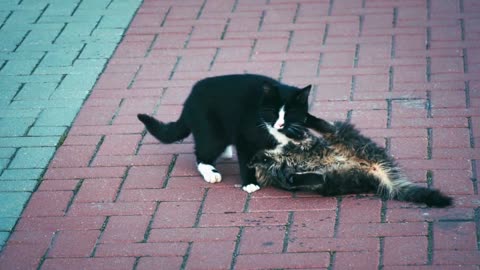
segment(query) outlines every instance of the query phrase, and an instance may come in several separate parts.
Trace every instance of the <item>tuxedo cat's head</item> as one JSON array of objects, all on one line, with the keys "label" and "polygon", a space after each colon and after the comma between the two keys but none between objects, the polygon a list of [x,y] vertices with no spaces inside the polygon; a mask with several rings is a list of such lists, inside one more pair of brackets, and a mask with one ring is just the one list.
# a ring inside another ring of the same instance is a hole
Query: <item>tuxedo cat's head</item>
[{"label": "tuxedo cat's head", "polygon": [[299,88],[283,85],[277,87],[269,85],[264,85],[264,99],[262,103],[261,116],[264,122],[280,132],[293,139],[298,139],[302,137],[306,129],[304,126],[308,112],[308,99],[311,89],[311,85],[303,88]]}]

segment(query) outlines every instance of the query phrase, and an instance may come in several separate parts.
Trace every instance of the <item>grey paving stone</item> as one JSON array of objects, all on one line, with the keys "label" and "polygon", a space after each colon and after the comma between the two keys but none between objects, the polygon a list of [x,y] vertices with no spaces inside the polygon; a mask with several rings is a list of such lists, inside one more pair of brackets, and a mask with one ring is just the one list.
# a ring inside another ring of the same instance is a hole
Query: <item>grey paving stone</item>
[{"label": "grey paving stone", "polygon": [[[21,9],[14,10],[16,11],[10,16],[6,22],[4,27],[6,28],[10,28],[15,26],[29,24],[33,24],[37,19],[41,13],[41,10],[45,7],[45,3],[37,3],[39,4],[36,9],[34,6],[29,7],[32,9],[21,10]],[[34,5],[34,3],[31,4]]]},{"label": "grey paving stone", "polygon": [[0,246],[4,245],[8,239],[9,235],[9,232],[0,231]]},{"label": "grey paving stone", "polygon": [[7,109],[0,109],[0,118],[10,118],[17,117],[34,118],[38,117],[38,116],[41,111],[40,109],[36,108],[27,108],[21,109],[19,108],[14,110],[9,108],[5,108]]},{"label": "grey paving stone", "polygon": [[26,75],[6,76],[2,76],[2,74],[0,74],[0,81],[3,80],[8,80],[13,83],[26,83],[31,82],[40,83],[53,82],[57,83],[61,81],[63,76],[61,75]]},{"label": "grey paving stone", "polygon": [[24,100],[14,101],[10,104],[10,108],[14,109],[19,108],[23,109],[26,108],[63,108],[68,106],[73,108],[78,107],[83,103],[83,98],[81,97],[75,99],[73,98],[68,99],[68,103],[64,103],[66,102],[65,98],[59,97],[52,97],[48,100]]},{"label": "grey paving stone", "polygon": [[35,122],[36,118],[29,118],[24,117],[20,118],[0,118],[0,136],[23,136],[31,125]]},{"label": "grey paving stone", "polygon": [[26,83],[18,93],[15,97],[15,100],[36,100],[40,99],[44,100],[49,99],[51,95],[54,91],[57,85],[57,83]]},{"label": "grey paving stone", "polygon": [[35,126],[70,126],[75,117],[77,113],[77,108],[47,108],[41,113],[39,117],[35,123]]},{"label": "grey paving stone", "polygon": [[90,76],[87,77],[81,74],[68,74],[61,83],[57,90],[65,90],[74,91],[79,90],[81,91],[86,89],[89,90],[92,88],[96,80],[96,77]]},{"label": "grey paving stone", "polygon": [[21,147],[18,151],[9,166],[9,168],[15,169],[24,168],[44,168],[47,166],[55,151],[55,147]]},{"label": "grey paving stone", "polygon": [[94,38],[105,41],[113,42],[117,42],[117,43],[121,40],[123,33],[122,29],[110,28],[98,28],[94,30],[92,34],[92,38]]},{"label": "grey paving stone", "polygon": [[48,29],[43,28],[41,29],[37,29],[31,30],[27,36],[23,41],[22,44],[31,44],[52,43],[59,34],[63,28],[63,24],[55,24],[54,23],[55,27],[50,26]]},{"label": "grey paving stone", "polygon": [[35,52],[27,51],[26,51],[4,52],[0,51],[0,59],[9,60],[13,59],[22,60],[26,60],[39,59],[43,57],[45,53],[40,51],[33,51]]},{"label": "grey paving stone", "polygon": [[31,74],[34,68],[38,63],[39,60],[9,60],[0,72],[1,75],[26,75]]},{"label": "grey paving stone", "polygon": [[61,138],[58,136],[51,136],[31,137],[25,136],[23,137],[0,137],[0,147],[33,147],[37,146],[40,147],[47,146],[51,146],[53,147],[57,145],[58,141]]},{"label": "grey paving stone", "polygon": [[43,15],[40,19],[39,22],[43,22],[43,19],[50,16],[54,16],[58,17],[59,16],[70,16],[72,13],[76,8],[78,3],[75,1],[58,1],[53,5],[49,6],[49,8],[45,11]]},{"label": "grey paving stone", "polygon": [[32,136],[59,136],[63,135],[66,131],[67,130],[67,126],[33,126],[29,131],[27,135]]},{"label": "grey paving stone", "polygon": [[123,28],[127,26],[128,26],[129,22],[128,20],[125,20],[125,18],[113,15],[105,15],[102,19],[98,27],[99,29],[106,28]]},{"label": "grey paving stone", "polygon": [[0,251],[17,219],[44,172],[56,149],[57,145],[68,129],[124,33],[141,1],[136,0],[0,0],[0,206]]},{"label": "grey paving stone", "polygon": [[7,167],[7,166],[10,161],[10,159],[8,158],[0,158],[0,172]]},{"label": "grey paving stone", "polygon": [[0,192],[0,205],[3,205],[0,208],[0,217],[19,217],[23,209],[31,194],[32,193],[26,192]]},{"label": "grey paving stone", "polygon": [[0,151],[0,158],[4,159],[8,159],[12,157],[14,154],[16,150],[16,148],[1,148]]},{"label": "grey paving stone", "polygon": [[15,225],[17,218],[13,217],[14,218],[4,217],[0,217],[0,231],[11,231]]},{"label": "grey paving stone", "polygon": [[0,51],[5,52],[12,52],[17,46],[19,44],[26,34],[26,32],[22,31],[9,31],[5,29],[7,27],[2,27],[1,32],[2,37],[0,40]]},{"label": "grey paving stone", "polygon": [[38,183],[38,181],[34,180],[18,180],[16,181],[0,181],[0,192],[17,192],[21,191],[26,192],[33,192],[35,189]]},{"label": "grey paving stone", "polygon": [[3,172],[0,176],[0,180],[34,180],[39,179],[43,172],[43,169],[7,169],[3,171]]},{"label": "grey paving stone", "polygon": [[40,64],[39,68],[44,67],[62,67],[71,66],[76,58],[78,57],[79,53],[79,51],[70,49],[65,49],[67,50],[60,50],[48,52],[45,57]]},{"label": "grey paving stone", "polygon": [[96,43],[94,44],[87,44],[87,45],[79,57],[82,58],[109,58],[111,54],[112,51],[116,48],[117,44],[115,43]]}]

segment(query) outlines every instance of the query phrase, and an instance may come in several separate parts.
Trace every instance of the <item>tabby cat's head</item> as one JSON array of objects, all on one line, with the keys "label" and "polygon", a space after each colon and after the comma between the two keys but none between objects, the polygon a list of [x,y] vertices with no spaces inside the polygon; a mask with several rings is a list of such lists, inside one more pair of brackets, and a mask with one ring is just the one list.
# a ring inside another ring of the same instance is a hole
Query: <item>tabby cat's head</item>
[{"label": "tabby cat's head", "polygon": [[252,158],[248,164],[248,167],[253,168],[258,168],[267,169],[276,164],[277,162],[274,157],[273,157],[266,151],[258,151]]}]

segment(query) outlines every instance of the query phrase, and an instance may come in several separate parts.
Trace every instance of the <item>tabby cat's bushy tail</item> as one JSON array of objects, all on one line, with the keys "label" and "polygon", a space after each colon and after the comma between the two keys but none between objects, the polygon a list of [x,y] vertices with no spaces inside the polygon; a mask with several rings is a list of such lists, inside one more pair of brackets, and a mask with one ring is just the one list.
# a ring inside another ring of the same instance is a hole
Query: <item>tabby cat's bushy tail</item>
[{"label": "tabby cat's bushy tail", "polygon": [[138,114],[137,117],[146,127],[149,133],[161,142],[167,144],[175,142],[185,138],[190,134],[190,130],[182,118],[182,117],[175,122],[163,123],[152,117],[148,115],[144,114]]},{"label": "tabby cat's bushy tail", "polygon": [[[438,190],[420,186],[410,181],[398,171],[392,170],[388,172],[383,172],[376,174],[366,173],[361,170],[353,169],[348,171],[340,172],[335,171],[329,172],[323,175],[324,181],[317,187],[316,191],[325,196],[332,196],[348,194],[359,194],[374,191],[382,198],[416,203],[420,204],[424,203],[429,207],[437,207],[441,208],[450,206],[453,202],[452,198],[444,194]],[[296,175],[294,186],[300,188],[314,185],[319,183],[318,177],[313,174]],[[378,176],[383,175],[387,177]]]},{"label": "tabby cat's bushy tail", "polygon": [[438,190],[418,185],[408,180],[399,167],[395,163],[395,161],[385,158],[386,161],[384,165],[378,164],[373,165],[368,174],[376,179],[377,187],[377,194],[387,199],[392,199],[402,201],[417,203],[423,203],[430,207],[438,207],[443,208],[452,205],[453,201],[452,198],[444,194]]},{"label": "tabby cat's bushy tail", "polygon": [[394,199],[402,201],[417,203],[423,203],[430,207],[437,207],[441,208],[451,206],[453,201],[452,198],[444,194],[438,190],[420,186],[414,184],[410,182],[404,182],[397,187],[395,187],[391,194]]}]

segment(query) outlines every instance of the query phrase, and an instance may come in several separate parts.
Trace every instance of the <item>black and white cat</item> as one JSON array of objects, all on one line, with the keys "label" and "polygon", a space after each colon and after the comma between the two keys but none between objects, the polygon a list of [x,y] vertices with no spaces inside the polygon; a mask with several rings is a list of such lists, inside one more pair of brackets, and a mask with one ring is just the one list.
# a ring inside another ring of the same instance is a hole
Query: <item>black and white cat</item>
[{"label": "black and white cat", "polygon": [[432,207],[446,207],[452,204],[452,198],[436,190],[414,184],[407,179],[393,158],[386,153],[385,149],[379,146],[369,138],[364,136],[348,122],[339,122],[331,123],[308,114],[305,125],[321,133],[323,137],[318,137],[308,132],[304,132],[304,137],[300,139],[291,139],[277,133],[277,140],[281,142],[276,148],[263,150],[256,154],[249,165],[256,170],[257,181],[262,186],[272,185],[287,190],[296,190],[313,191],[325,196],[366,193],[373,192],[385,199],[393,199],[425,204]]},{"label": "black and white cat", "polygon": [[287,85],[265,76],[250,74],[239,74],[237,75],[227,75],[208,78],[199,81],[194,85],[190,94],[185,102],[180,118],[175,122],[163,123],[150,116],[143,114],[138,114],[138,119],[145,124],[148,131],[156,138],[163,143],[172,143],[185,138],[192,132],[195,145],[195,152],[197,160],[197,169],[206,181],[210,183],[220,182],[223,178],[214,166],[217,158],[222,154],[227,157],[231,157],[232,153],[231,144],[236,147],[239,163],[243,189],[250,193],[259,189],[253,169],[247,167],[248,163],[259,150],[273,148],[279,143],[272,135],[282,134],[287,137],[294,138],[303,134],[304,124],[308,110],[308,97],[311,89],[310,85],[302,89]]}]

